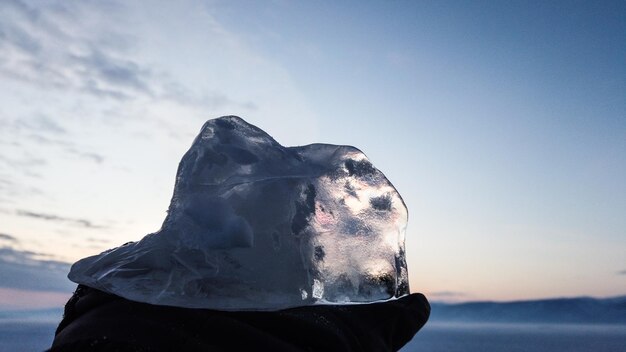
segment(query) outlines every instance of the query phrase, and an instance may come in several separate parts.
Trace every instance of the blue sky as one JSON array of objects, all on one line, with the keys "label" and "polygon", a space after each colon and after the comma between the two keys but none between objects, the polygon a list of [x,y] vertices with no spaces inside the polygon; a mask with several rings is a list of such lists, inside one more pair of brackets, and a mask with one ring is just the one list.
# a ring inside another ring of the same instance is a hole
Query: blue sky
[{"label": "blue sky", "polygon": [[250,1],[44,2],[11,0],[0,3],[0,234],[0,307],[19,307],[18,296],[37,295],[55,305],[64,300],[72,286],[62,278],[68,263],[158,230],[171,196],[178,161],[205,120],[227,114],[238,115],[268,132],[284,145],[300,145],[318,142],[353,145],[363,150],[396,186],[409,207],[407,249],[412,291],[424,292],[433,300],[517,299],[583,295],[608,296],[626,293],[626,41],[626,6],[624,2],[436,1],[256,2]]}]

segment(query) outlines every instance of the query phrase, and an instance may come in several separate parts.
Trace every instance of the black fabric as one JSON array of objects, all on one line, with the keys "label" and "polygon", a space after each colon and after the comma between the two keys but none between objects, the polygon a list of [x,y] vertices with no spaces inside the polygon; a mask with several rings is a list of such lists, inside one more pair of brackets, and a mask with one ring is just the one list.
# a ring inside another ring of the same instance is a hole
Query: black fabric
[{"label": "black fabric", "polygon": [[229,312],[161,306],[135,302],[85,286],[80,285],[65,307],[64,317],[58,327],[50,352],[93,351],[148,352],[173,351],[189,352],[238,351],[396,351],[406,344],[427,321],[430,311],[430,305],[422,294],[413,294],[394,301],[361,305],[312,306],[295,308],[273,312]]}]

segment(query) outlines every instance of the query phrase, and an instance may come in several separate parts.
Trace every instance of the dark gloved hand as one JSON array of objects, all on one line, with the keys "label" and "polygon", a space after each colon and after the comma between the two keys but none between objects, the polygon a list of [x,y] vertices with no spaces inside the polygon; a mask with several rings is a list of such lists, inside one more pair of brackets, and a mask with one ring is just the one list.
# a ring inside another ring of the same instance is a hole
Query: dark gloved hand
[{"label": "dark gloved hand", "polygon": [[299,307],[273,312],[233,312],[160,306],[135,302],[85,286],[80,285],[65,307],[65,315],[58,328],[50,352],[69,351],[182,351],[377,351],[396,351],[406,344],[427,321],[431,308],[423,294],[412,294],[393,301],[358,305],[326,305]]}]

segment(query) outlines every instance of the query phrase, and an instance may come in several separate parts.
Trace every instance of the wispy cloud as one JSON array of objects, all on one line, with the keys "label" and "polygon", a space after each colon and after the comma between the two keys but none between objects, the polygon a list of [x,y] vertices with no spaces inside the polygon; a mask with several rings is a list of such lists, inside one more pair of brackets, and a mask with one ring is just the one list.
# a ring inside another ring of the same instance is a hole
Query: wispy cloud
[{"label": "wispy cloud", "polygon": [[92,238],[87,238],[86,241],[91,243],[102,244],[107,244],[111,242],[109,239],[96,238],[90,237]]},{"label": "wispy cloud", "polygon": [[27,138],[37,144],[47,146],[53,146],[70,147],[73,145],[71,142],[64,140],[58,139],[54,139],[47,136],[40,134],[32,133],[27,135]]},{"label": "wispy cloud", "polygon": [[53,214],[35,212],[23,210],[18,210],[14,213],[19,216],[28,217],[48,221],[69,223],[73,224],[87,228],[98,229],[105,228],[107,226],[97,225],[90,221],[85,219],[75,218],[71,218],[60,216]]},{"label": "wispy cloud", "polygon": [[[36,178],[40,177],[40,173],[38,171],[41,167],[47,164],[47,160],[39,156],[33,155],[26,151],[22,151],[21,155],[12,155],[10,156],[0,155],[0,165],[3,164],[19,171],[23,175]],[[10,179],[4,179],[8,182],[13,182],[14,180]]]},{"label": "wispy cloud", "polygon": [[9,203],[32,196],[48,195],[32,179],[45,179],[46,169],[55,163],[54,157],[66,154],[74,159],[80,159],[98,164],[102,164],[106,160],[105,156],[75,141],[72,133],[60,122],[43,113],[35,113],[29,116],[18,118],[9,118],[0,115],[0,203]]},{"label": "wispy cloud", "polygon": [[617,274],[618,275],[626,275],[626,270],[620,270],[622,271],[618,271]]},{"label": "wispy cloud", "polygon": [[28,119],[20,119],[16,121],[14,125],[17,130],[22,130],[22,129],[30,131],[51,133],[59,135],[66,134],[66,129],[57,121],[43,114],[40,113],[35,115]]},{"label": "wispy cloud", "polygon": [[[104,149],[101,144],[85,137],[100,125],[115,124],[114,120],[128,125],[146,118],[146,129],[156,128],[172,137],[179,137],[179,119],[161,124],[159,115],[164,111],[189,113],[194,116],[200,116],[215,109],[232,106],[238,109],[256,109],[256,103],[249,101],[237,101],[220,89],[191,87],[171,70],[170,66],[144,52],[133,26],[123,25],[135,21],[141,8],[119,1],[93,2],[53,2],[37,3],[21,0],[0,1],[0,80],[10,96],[12,87],[16,87],[15,97],[6,97],[17,106],[0,110],[0,203],[16,203],[35,195],[54,196],[55,188],[43,186],[48,180],[49,170],[59,165],[59,157],[73,165],[79,165],[81,161],[98,164],[117,161],[111,150]],[[144,112],[153,109],[149,119]],[[26,104],[15,104],[21,98]]]},{"label": "wispy cloud", "polygon": [[[41,195],[44,193],[41,189],[22,183],[18,183],[14,182],[11,178],[0,174],[0,203],[10,204],[15,203],[15,200],[21,197],[28,196],[37,195]],[[5,213],[9,213],[8,211]]]},{"label": "wispy cloud", "polygon": [[35,166],[45,165],[46,163],[45,159],[39,157],[33,156],[27,158],[19,159],[15,159],[4,156],[0,156],[0,161],[12,166],[23,168],[27,168]]},{"label": "wispy cloud", "polygon": [[119,99],[126,99],[130,97],[130,92],[137,94],[138,93],[153,96],[153,93],[148,82],[154,80],[152,73],[148,69],[140,67],[138,63],[128,59],[116,58],[98,49],[91,49],[89,53],[85,55],[70,55],[70,62],[75,64],[75,69],[85,74],[85,79],[81,84],[81,88],[95,95],[111,97]]},{"label": "wispy cloud", "polygon": [[46,257],[44,254],[35,252],[17,249],[5,246],[0,248],[0,287],[32,290],[70,292],[75,285],[70,282],[66,277],[70,267],[70,263],[47,259],[41,259]]},{"label": "wispy cloud", "polygon": [[110,26],[110,20],[104,26],[100,12],[114,19],[129,10],[124,3],[112,2],[67,2],[39,4],[35,7],[21,0],[0,2],[0,11],[5,13],[0,24],[0,76],[28,83],[39,87],[70,91],[80,94],[87,94],[100,98],[108,98],[116,100],[128,100],[143,98],[175,101],[180,104],[212,108],[231,106],[247,109],[256,109],[254,102],[237,102],[221,92],[205,92],[199,95],[188,89],[165,73],[158,71],[135,56],[136,45],[132,34],[123,31],[124,26]]},{"label": "wispy cloud", "polygon": [[15,237],[8,234],[2,233],[0,233],[0,240],[8,241],[9,242],[17,242],[17,239]]},{"label": "wispy cloud", "polygon": [[434,298],[444,299],[455,298],[467,297],[467,293],[455,291],[437,291],[435,292],[430,292],[432,293],[428,294]]},{"label": "wispy cloud", "polygon": [[[110,97],[118,99],[126,99],[132,94],[149,93],[147,81],[151,74],[131,59],[121,57],[123,46],[116,45],[110,37],[122,37],[112,30],[102,33],[88,31],[89,24],[83,15],[85,5],[77,3],[61,3],[33,6],[18,0],[2,2],[1,7],[6,14],[0,25],[0,54],[4,59],[0,61],[0,73],[7,78],[15,79],[45,87],[89,93],[101,97]],[[93,3],[92,7],[102,6]]]},{"label": "wispy cloud", "polygon": [[105,160],[104,156],[98,153],[92,152],[88,152],[82,151],[72,147],[68,148],[64,150],[79,157],[90,160],[98,164],[100,164]]},{"label": "wispy cloud", "polygon": [[[81,150],[81,147],[72,141],[72,137],[60,123],[42,114],[37,114],[28,118],[18,119],[10,121],[5,119],[0,119],[0,125],[4,130],[15,138],[30,141],[38,145],[46,147],[56,147],[62,151],[99,164],[103,162],[105,158],[102,154],[87,150]],[[35,167],[46,163],[45,159],[40,157],[29,157],[27,152],[22,150],[23,155],[19,158],[11,158],[0,155],[0,160],[23,171],[27,168]]]}]

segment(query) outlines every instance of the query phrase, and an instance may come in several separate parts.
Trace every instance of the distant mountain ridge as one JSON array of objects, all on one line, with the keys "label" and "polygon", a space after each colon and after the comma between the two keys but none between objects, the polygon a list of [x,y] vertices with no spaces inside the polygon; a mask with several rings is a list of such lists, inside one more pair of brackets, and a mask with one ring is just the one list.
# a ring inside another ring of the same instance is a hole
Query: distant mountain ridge
[{"label": "distant mountain ridge", "polygon": [[[626,296],[600,299],[588,297],[568,298],[559,298],[523,301],[499,302],[470,302],[453,304],[436,302],[432,303],[430,322],[471,322],[494,323],[560,323],[583,324],[615,324],[626,325]],[[0,321],[9,320],[33,320],[60,321],[63,311],[62,307],[55,308],[28,310],[0,310]]]},{"label": "distant mountain ridge", "polygon": [[442,303],[432,303],[431,321],[485,322],[492,322],[557,323],[591,324],[595,323],[612,324],[626,324],[626,296],[600,299],[588,297],[543,299],[539,300],[500,302],[472,302],[452,304]]}]

